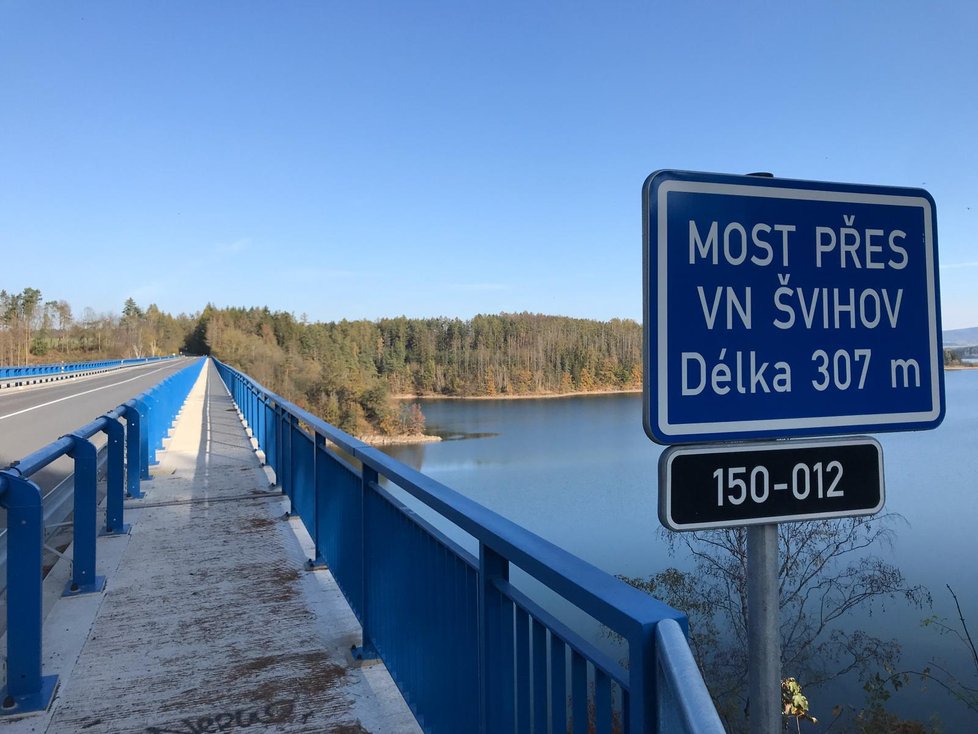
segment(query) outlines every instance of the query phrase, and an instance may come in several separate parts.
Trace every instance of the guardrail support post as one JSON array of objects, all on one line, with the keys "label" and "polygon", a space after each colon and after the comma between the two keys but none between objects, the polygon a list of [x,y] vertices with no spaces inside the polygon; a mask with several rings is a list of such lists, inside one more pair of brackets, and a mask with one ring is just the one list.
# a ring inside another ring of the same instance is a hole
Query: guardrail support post
[{"label": "guardrail support post", "polygon": [[11,471],[1,471],[0,486],[3,490],[0,503],[7,511],[8,539],[7,590],[7,684],[0,693],[0,715],[11,715],[46,710],[52,700],[58,681],[57,676],[41,676],[43,514],[40,491],[36,484]]},{"label": "guardrail support post", "polygon": [[139,416],[139,432],[138,436],[139,446],[139,458],[138,467],[140,480],[150,481],[152,478],[149,472],[150,458],[150,448],[149,450],[151,414],[148,400],[134,400]]},{"label": "guardrail support post", "polygon": [[140,499],[144,497],[140,487],[141,463],[141,438],[140,415],[133,400],[124,405],[123,416],[126,421],[126,496],[135,499]]},{"label": "guardrail support post", "polygon": [[122,425],[115,417],[107,416],[104,429],[108,438],[107,461],[107,479],[106,512],[105,527],[100,531],[100,536],[118,536],[128,534],[132,527],[124,522],[124,495],[125,491],[124,480],[124,430]]},{"label": "guardrail support post", "polygon": [[89,593],[97,593],[103,591],[105,584],[105,576],[96,576],[97,475],[97,450],[91,442],[75,434],[68,434],[73,442],[68,454],[75,462],[74,480],[72,576],[62,596],[74,596]]},{"label": "guardrail support post", "polygon": [[149,467],[158,464],[156,457],[157,448],[161,441],[161,436],[157,435],[161,428],[158,424],[160,418],[157,414],[160,408],[158,398],[152,394],[153,390],[146,392],[143,402],[146,408],[145,437],[146,452],[145,457],[146,466],[144,479],[150,479]]}]

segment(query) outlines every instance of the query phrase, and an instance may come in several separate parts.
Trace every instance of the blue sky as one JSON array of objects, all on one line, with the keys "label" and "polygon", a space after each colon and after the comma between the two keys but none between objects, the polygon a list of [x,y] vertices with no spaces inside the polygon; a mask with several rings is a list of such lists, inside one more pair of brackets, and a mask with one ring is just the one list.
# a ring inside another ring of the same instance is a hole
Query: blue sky
[{"label": "blue sky", "polygon": [[595,318],[642,318],[641,185],[648,174],[661,167],[739,173],[765,169],[785,177],[927,188],[937,201],[944,328],[978,326],[978,42],[978,3],[966,2],[364,2],[35,2],[3,0],[0,14],[0,288],[38,287],[46,299],[67,299],[75,309],[119,312],[126,297],[174,312],[195,312],[205,305],[264,305],[321,320],[529,311]]}]

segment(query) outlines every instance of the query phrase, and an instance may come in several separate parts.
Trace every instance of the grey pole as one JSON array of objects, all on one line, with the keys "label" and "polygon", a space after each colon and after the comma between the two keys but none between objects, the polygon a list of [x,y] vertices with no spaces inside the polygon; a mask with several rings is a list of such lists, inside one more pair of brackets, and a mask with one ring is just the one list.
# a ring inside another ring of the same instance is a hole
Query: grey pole
[{"label": "grey pole", "polygon": [[748,661],[749,734],[778,734],[782,731],[781,710],[781,651],[779,627],[779,587],[778,524],[749,526],[747,540]]},{"label": "grey pole", "polygon": [[[781,706],[781,654],[779,620],[780,599],[779,586],[778,525],[774,523],[749,527],[747,540],[748,656],[749,734],[777,734],[782,731]],[[769,172],[755,172],[747,175],[770,178],[774,175]]]}]

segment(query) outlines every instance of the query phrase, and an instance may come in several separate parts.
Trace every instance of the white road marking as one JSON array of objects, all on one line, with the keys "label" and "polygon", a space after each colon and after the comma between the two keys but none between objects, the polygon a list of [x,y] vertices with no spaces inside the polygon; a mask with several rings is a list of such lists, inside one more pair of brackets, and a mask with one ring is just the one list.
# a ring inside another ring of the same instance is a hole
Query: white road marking
[{"label": "white road marking", "polygon": [[0,421],[38,409],[42,408],[71,399],[89,394],[94,392],[124,384],[156,373],[170,367],[160,367],[148,373],[144,373],[125,380],[74,394],[4,415],[0,416]]}]

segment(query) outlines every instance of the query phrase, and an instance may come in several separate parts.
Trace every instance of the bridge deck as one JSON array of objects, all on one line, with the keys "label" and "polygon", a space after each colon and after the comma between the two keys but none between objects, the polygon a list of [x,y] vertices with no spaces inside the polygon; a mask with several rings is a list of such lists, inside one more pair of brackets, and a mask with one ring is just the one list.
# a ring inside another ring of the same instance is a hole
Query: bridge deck
[{"label": "bridge deck", "polygon": [[199,734],[243,729],[283,732],[418,732],[417,725],[382,664],[357,667],[348,650],[360,641],[359,626],[328,571],[303,571],[312,544],[297,520],[282,519],[288,503],[269,483],[212,364],[194,387],[152,481],[143,485],[147,498],[127,503],[127,521],[132,523],[131,537],[99,539],[99,572],[108,578],[105,592],[53,602],[44,625],[44,673],[61,676],[57,696],[49,712],[16,720],[0,720],[0,730],[34,732],[126,732]]}]

